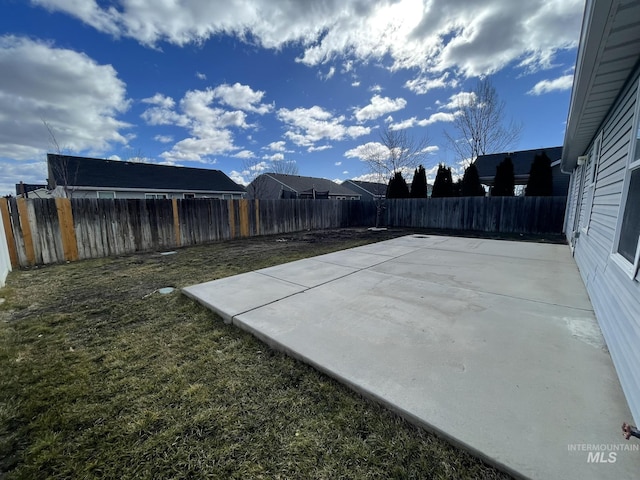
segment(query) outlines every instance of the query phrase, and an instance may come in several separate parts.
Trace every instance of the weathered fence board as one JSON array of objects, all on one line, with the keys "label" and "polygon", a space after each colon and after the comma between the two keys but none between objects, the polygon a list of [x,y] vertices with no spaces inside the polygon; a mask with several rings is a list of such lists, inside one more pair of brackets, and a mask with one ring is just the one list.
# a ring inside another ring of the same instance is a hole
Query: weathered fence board
[{"label": "weathered fence board", "polygon": [[386,226],[425,228],[509,233],[538,234],[561,233],[564,215],[565,197],[463,197],[459,198],[411,199],[385,200],[384,218]]},{"label": "weathered fence board", "polygon": [[[161,250],[228,239],[259,235],[278,234],[305,230],[371,226],[375,225],[377,206],[375,202],[326,200],[230,200],[204,199],[162,200],[112,199],[10,199],[3,201],[1,211],[10,250],[12,266],[16,267],[109,256],[144,251]],[[464,198],[414,199],[385,200],[382,223],[386,226],[535,234],[562,233],[565,197],[470,197]]]}]

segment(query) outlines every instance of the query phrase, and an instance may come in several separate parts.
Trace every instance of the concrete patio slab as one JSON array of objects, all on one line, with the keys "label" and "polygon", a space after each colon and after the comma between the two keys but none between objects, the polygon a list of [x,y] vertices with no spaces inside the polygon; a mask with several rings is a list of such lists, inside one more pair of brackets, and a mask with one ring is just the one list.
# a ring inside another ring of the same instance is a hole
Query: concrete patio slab
[{"label": "concrete patio slab", "polygon": [[[622,440],[619,424],[632,418],[568,246],[415,235],[358,248],[268,269],[269,276],[256,272],[187,288],[189,295],[208,305],[223,305],[234,324],[249,331],[267,343],[310,364],[380,402],[414,422],[471,451],[518,477],[542,479],[636,478],[640,463],[640,451],[627,451],[633,443]],[[293,291],[290,280],[328,260],[346,262],[350,253],[364,266],[346,265],[354,270],[310,288]],[[262,287],[268,292],[266,304],[249,309],[244,299],[237,308],[226,298],[215,299],[231,289],[240,289],[251,299]],[[278,274],[280,283],[271,283]]]},{"label": "concrete patio slab", "polygon": [[317,286],[353,273],[357,271],[355,268],[313,259],[306,259],[259,270],[257,273],[292,283],[309,288]]},{"label": "concrete patio slab", "polygon": [[300,292],[304,291],[306,287],[271,277],[267,277],[255,272],[251,272],[192,286],[182,289],[183,293],[210,308],[223,318],[226,323],[231,323],[233,317],[240,314]]},{"label": "concrete patio slab", "polygon": [[392,256],[368,253],[360,251],[360,247],[345,251],[341,251],[314,257],[315,260],[358,269],[367,268],[384,262],[390,260]]}]

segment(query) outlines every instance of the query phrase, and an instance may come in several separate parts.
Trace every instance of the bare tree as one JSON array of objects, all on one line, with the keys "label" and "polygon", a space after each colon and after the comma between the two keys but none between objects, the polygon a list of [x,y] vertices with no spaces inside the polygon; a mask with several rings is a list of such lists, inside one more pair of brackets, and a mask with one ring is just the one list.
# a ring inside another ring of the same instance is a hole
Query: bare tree
[{"label": "bare tree", "polygon": [[479,155],[502,152],[518,142],[523,125],[514,123],[513,120],[507,121],[504,117],[505,103],[500,100],[496,91],[488,78],[479,81],[471,94],[466,96],[459,96],[456,108],[457,112],[453,121],[454,134],[445,131],[444,134],[452,148],[461,160],[473,163]]},{"label": "bare tree", "polygon": [[256,199],[263,197],[267,183],[261,175],[268,170],[268,164],[254,157],[252,158],[247,158],[243,160],[243,168],[241,174],[244,179],[247,183],[247,193],[249,198]]},{"label": "bare tree", "polygon": [[137,148],[131,157],[130,157],[125,161],[136,163],[147,163],[147,159],[144,155],[144,154],[142,150],[143,149]]},{"label": "bare tree", "polygon": [[272,168],[270,169],[272,173],[290,175],[298,175],[299,173],[298,167],[296,161],[282,160],[277,160],[272,163]]},{"label": "bare tree", "polygon": [[48,163],[49,176],[54,178],[49,179],[50,186],[55,183],[54,188],[59,186],[62,187],[64,194],[66,198],[72,198],[74,192],[73,186],[77,177],[79,165],[76,163],[75,169],[72,169],[70,163],[70,157],[65,154],[59,144],[52,128],[50,124],[44,120],[42,121],[48,133],[51,148],[57,156],[56,160]]},{"label": "bare tree", "polygon": [[[364,146],[361,157],[367,164],[370,171],[380,184],[385,184],[397,173],[409,173],[416,169],[419,164],[424,163],[423,160],[427,153],[428,137],[424,136],[417,140],[410,136],[406,130],[393,130],[388,127],[380,132],[380,142],[376,143],[372,142]],[[385,200],[385,197],[376,197],[376,227],[379,227]]]}]

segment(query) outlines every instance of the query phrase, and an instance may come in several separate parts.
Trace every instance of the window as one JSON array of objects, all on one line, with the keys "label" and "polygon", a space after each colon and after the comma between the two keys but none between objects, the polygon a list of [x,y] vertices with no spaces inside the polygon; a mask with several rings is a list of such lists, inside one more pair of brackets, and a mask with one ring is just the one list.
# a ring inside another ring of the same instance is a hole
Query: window
[{"label": "window", "polygon": [[98,191],[97,194],[97,198],[100,199],[115,199],[115,192],[113,191]]},{"label": "window", "polygon": [[640,171],[640,85],[636,97],[636,109],[629,151],[629,158],[623,191],[617,236],[617,253],[623,260],[618,262],[632,279],[637,275],[639,259],[640,219]]},{"label": "window", "polygon": [[184,199],[191,199],[195,198],[195,194],[193,193],[184,193],[183,196]]},{"label": "window", "polygon": [[166,199],[168,198],[166,194],[152,193],[146,193],[145,195],[145,199]]}]

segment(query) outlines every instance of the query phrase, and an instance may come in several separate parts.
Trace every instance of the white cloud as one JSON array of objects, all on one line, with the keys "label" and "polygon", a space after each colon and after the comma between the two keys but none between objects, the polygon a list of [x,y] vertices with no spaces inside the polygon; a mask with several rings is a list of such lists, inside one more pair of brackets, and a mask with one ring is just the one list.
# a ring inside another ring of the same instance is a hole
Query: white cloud
[{"label": "white cloud", "polygon": [[263,104],[260,103],[265,94],[263,91],[254,91],[247,85],[243,85],[238,82],[233,85],[223,84],[216,87],[213,91],[214,97],[218,98],[221,104],[234,108],[245,111],[257,113],[261,115],[269,112],[273,109],[273,105]]},{"label": "white cloud", "polygon": [[[380,178],[379,174],[375,173],[368,173],[353,177],[354,182],[355,181],[361,181],[366,182],[379,183],[380,179]],[[388,179],[384,178],[383,177],[383,182]]]},{"label": "white cloud", "polygon": [[349,171],[345,170],[341,173],[344,175],[350,174],[349,173]]},{"label": "white cloud", "polygon": [[281,161],[285,159],[284,154],[280,153],[276,153],[271,155],[266,155],[262,157],[263,159],[271,161]]},{"label": "white cloud", "polygon": [[434,145],[432,146],[428,146],[422,150],[423,153],[432,154],[434,154],[439,151],[439,146]]},{"label": "white cloud", "polygon": [[278,110],[277,115],[280,120],[286,124],[290,128],[284,135],[290,140],[297,145],[307,147],[312,147],[317,142],[324,139],[337,141],[347,138],[356,138],[370,133],[371,129],[367,127],[357,126],[348,126],[344,125],[345,118],[342,116],[335,117],[329,112],[318,106],[314,106],[310,108],[298,108],[291,110],[284,108]]},{"label": "white cloud", "polygon": [[427,118],[418,120],[417,117],[412,117],[403,121],[397,123],[393,123],[388,126],[392,130],[397,130],[415,127],[415,126],[424,127],[433,124],[437,122],[449,122],[454,120],[457,114],[457,113],[440,112],[436,112]]},{"label": "white cloud", "polygon": [[240,172],[233,170],[229,173],[229,178],[238,184],[245,186],[247,186],[250,182],[245,178],[248,174],[248,172]]},{"label": "white cloud", "polygon": [[48,175],[47,170],[46,163],[43,156],[42,160],[38,161],[29,161],[25,160],[20,162],[0,160],[0,171],[2,171],[2,175],[0,175],[0,196],[11,194],[16,196],[15,184],[21,182],[32,184],[46,184],[46,179]]},{"label": "white cloud", "polygon": [[361,160],[365,160],[372,157],[383,158],[388,157],[389,153],[388,149],[384,145],[379,142],[369,142],[367,143],[348,150],[343,155],[348,158],[356,158]]},{"label": "white cloud", "polygon": [[383,87],[377,84],[373,85],[369,88],[369,91],[376,93],[378,93],[382,92],[383,88]]},{"label": "white cloud", "polygon": [[336,162],[335,161],[334,166],[341,166],[342,164],[342,162],[340,161]]},{"label": "white cloud", "polygon": [[153,139],[161,143],[169,143],[173,141],[173,137],[169,135],[156,135]]},{"label": "white cloud", "polygon": [[196,72],[196,77],[201,80],[206,80],[207,77],[206,74],[200,72]]},{"label": "white cloud", "polygon": [[279,141],[275,142],[272,142],[266,147],[273,151],[282,151],[282,152],[286,151],[286,146],[285,148],[286,142],[284,141]]},{"label": "white cloud", "polygon": [[323,145],[318,147],[312,146],[308,147],[307,151],[310,152],[318,151],[322,151],[327,150],[333,148],[331,145]]},{"label": "white cloud", "polygon": [[145,103],[153,105],[163,108],[167,109],[171,109],[175,107],[175,102],[173,98],[164,95],[160,93],[156,93],[153,97],[145,98],[141,100],[144,104]]},{"label": "white cloud", "polygon": [[189,0],[155,3],[152,8],[146,1],[116,0],[107,3],[96,0],[32,0],[32,2],[54,11],[63,11],[108,34],[131,37],[146,45],[156,46],[163,41],[178,45],[201,44],[215,35],[229,34],[269,49],[278,49],[296,42],[304,50],[298,61],[310,66],[321,65],[337,57],[364,63],[374,61],[385,63],[392,69],[417,69],[421,71],[452,71],[467,77],[493,73],[514,61],[527,70],[549,67],[557,50],[574,48],[577,44],[585,0],[530,0],[523,2],[496,0],[431,0],[427,2],[408,0],[369,2],[361,0],[329,0],[314,2],[314,8],[308,8],[307,3],[284,0],[241,0],[221,3]]},{"label": "white cloud", "polygon": [[243,150],[233,155],[235,158],[248,159],[253,158],[256,156],[255,155],[252,151],[248,150]]},{"label": "white cloud", "polygon": [[458,81],[455,79],[449,79],[450,75],[448,71],[437,77],[428,77],[424,75],[420,75],[414,79],[407,81],[404,86],[416,94],[420,95],[425,94],[431,90],[438,88],[454,88],[458,85]]},{"label": "white cloud", "polygon": [[[237,83],[233,85],[224,84],[212,89],[187,91],[177,104],[174,99],[159,93],[141,102],[151,105],[140,115],[149,125],[171,125],[181,127],[187,130],[190,136],[179,141],[168,151],[163,152],[160,156],[166,161],[191,161],[211,163],[215,154],[227,154],[240,148],[235,145],[232,129],[247,129],[253,126],[247,122],[248,115],[253,113],[261,115],[271,110],[271,106],[260,103],[265,92],[253,90],[248,86]],[[252,152],[245,150],[235,154],[238,158],[251,158]],[[237,109],[235,110],[226,110],[219,105]],[[168,137],[156,136],[162,138]]]},{"label": "white cloud", "polygon": [[335,75],[336,69],[334,66],[331,66],[329,70],[325,76],[324,75],[324,80],[328,80],[332,78]]},{"label": "white cloud", "polygon": [[23,160],[44,159],[44,153],[52,148],[48,131],[42,121],[46,121],[53,133],[60,148],[70,153],[83,153],[97,155],[108,150],[114,143],[127,144],[127,136],[121,132],[130,126],[117,118],[128,110],[130,102],[126,96],[126,86],[112,66],[100,64],[85,54],[26,38],[6,35],[0,37],[0,140],[0,158]]},{"label": "white cloud", "polygon": [[551,80],[543,80],[537,83],[527,94],[534,95],[539,95],[547,93],[554,91],[562,91],[571,89],[573,84],[573,74],[565,75],[555,79]]},{"label": "white cloud", "polygon": [[403,109],[407,104],[406,100],[400,97],[395,99],[392,99],[388,97],[382,97],[378,95],[374,95],[371,99],[370,104],[369,104],[362,108],[356,109],[354,114],[357,120],[361,122],[368,120],[373,120],[385,114]]},{"label": "white cloud", "polygon": [[388,126],[392,130],[399,130],[404,129],[411,128],[415,126],[417,121],[417,116],[416,118],[415,116],[397,123],[393,123]]},{"label": "white cloud", "polygon": [[465,92],[463,91],[450,96],[447,103],[443,103],[437,100],[435,104],[439,106],[439,110],[458,110],[462,105],[467,105],[475,100],[476,96],[475,92]]},{"label": "white cloud", "polygon": [[361,82],[359,81],[353,81],[351,84],[351,86],[356,87],[360,86]]}]

